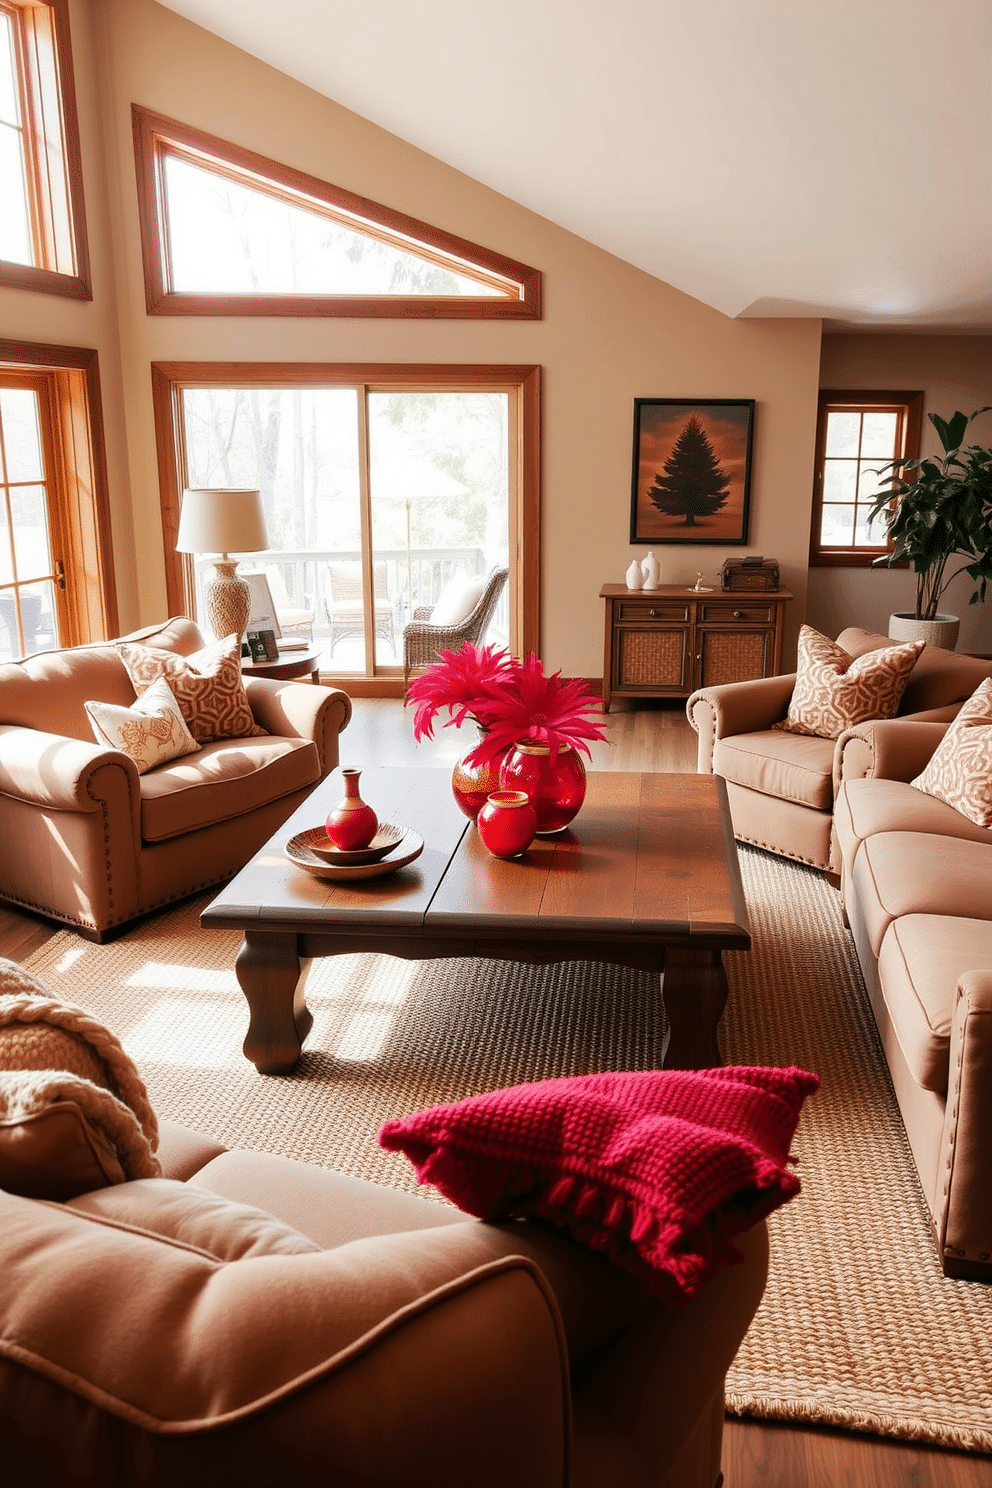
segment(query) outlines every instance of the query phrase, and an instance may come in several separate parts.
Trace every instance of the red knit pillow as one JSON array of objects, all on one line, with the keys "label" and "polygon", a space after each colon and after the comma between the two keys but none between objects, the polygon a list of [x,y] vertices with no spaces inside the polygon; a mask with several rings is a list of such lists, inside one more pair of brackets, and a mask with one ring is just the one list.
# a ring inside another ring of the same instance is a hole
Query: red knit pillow
[{"label": "red knit pillow", "polygon": [[733,1239],[797,1193],[801,1183],[788,1168],[790,1145],[805,1097],[819,1087],[819,1077],[796,1068],[720,1067],[706,1070],[606,1073],[548,1080],[494,1091],[386,1123],[378,1134],[381,1146],[409,1156],[421,1182],[430,1182],[460,1208],[480,1218],[540,1217],[567,1228],[580,1243],[605,1252],[614,1263],[648,1280],[651,1291],[673,1303],[689,1301],[723,1264],[743,1258]]}]

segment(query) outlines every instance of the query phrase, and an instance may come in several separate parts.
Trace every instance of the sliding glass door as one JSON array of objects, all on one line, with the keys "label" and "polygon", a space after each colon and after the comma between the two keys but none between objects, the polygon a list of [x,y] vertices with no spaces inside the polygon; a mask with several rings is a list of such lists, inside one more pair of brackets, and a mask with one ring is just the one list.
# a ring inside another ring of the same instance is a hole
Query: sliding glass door
[{"label": "sliding glass door", "polygon": [[[241,555],[241,569],[265,571],[282,631],[300,630],[322,652],[321,671],[331,675],[366,677],[398,675],[402,668],[404,627],[413,617],[428,615],[452,579],[485,575],[494,566],[509,566],[512,577],[486,639],[521,652],[526,644],[521,616],[522,569],[512,560],[521,549],[523,517],[520,391],[492,371],[491,386],[445,383],[443,369],[427,369],[421,383],[362,380],[276,382],[238,368],[245,381],[184,378],[170,381],[176,439],[176,498],[184,487],[250,487],[262,490],[270,551]],[[212,565],[210,554],[192,561],[194,604]]]}]

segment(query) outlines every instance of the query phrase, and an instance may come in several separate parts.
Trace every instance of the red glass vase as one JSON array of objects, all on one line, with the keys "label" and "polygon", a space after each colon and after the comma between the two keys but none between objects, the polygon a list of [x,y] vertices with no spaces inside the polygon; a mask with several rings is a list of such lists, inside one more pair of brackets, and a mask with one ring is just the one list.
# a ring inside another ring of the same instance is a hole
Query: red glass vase
[{"label": "red glass vase", "polygon": [[507,790],[518,790],[526,793],[537,815],[537,836],[551,835],[564,829],[573,819],[581,807],[586,791],[586,771],[579,753],[568,745],[560,747],[552,764],[549,745],[519,743],[503,760],[500,766],[500,788]]},{"label": "red glass vase", "polygon": [[336,808],[327,815],[325,825],[329,839],[338,849],[351,850],[364,848],[371,842],[378,829],[378,820],[375,811],[362,800],[359,789],[360,769],[346,768],[340,770],[346,794]]},{"label": "red glass vase", "polygon": [[497,858],[513,858],[522,854],[532,843],[536,834],[537,817],[524,791],[499,790],[492,793],[479,811],[476,824],[480,838],[489,852]]},{"label": "red glass vase", "polygon": [[471,820],[476,821],[480,811],[491,793],[500,789],[499,768],[500,760],[479,765],[466,763],[465,756],[473,751],[485,732],[479,728],[476,740],[467,748],[454,766],[451,785],[454,797],[459,807]]}]

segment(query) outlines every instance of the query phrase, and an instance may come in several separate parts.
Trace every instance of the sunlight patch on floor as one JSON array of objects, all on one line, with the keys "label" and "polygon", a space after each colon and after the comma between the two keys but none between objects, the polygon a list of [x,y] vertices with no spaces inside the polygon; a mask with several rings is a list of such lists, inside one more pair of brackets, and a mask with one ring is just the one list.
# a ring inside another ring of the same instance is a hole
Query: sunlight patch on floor
[{"label": "sunlight patch on floor", "polygon": [[126,980],[125,985],[137,988],[180,988],[190,992],[241,992],[233,968],[216,969],[203,967],[193,967],[149,960]]},{"label": "sunlight patch on floor", "polygon": [[350,1063],[372,1062],[380,1055],[388,1039],[394,1016],[392,1012],[382,1009],[369,1009],[354,1013],[332,1053],[334,1058]]},{"label": "sunlight patch on floor", "polygon": [[53,974],[61,974],[69,971],[80,959],[84,955],[87,948],[86,946],[74,946],[67,949],[52,968]]},{"label": "sunlight patch on floor", "polygon": [[385,956],[377,956],[373,975],[367,979],[361,998],[365,1005],[352,1014],[340,1035],[326,1044],[333,1057],[348,1063],[373,1062],[380,1056],[388,1041],[397,1010],[406,999],[419,969],[418,963]]},{"label": "sunlight patch on floor", "polygon": [[202,1001],[177,997],[163,999],[143,1018],[139,1020],[123,1041],[128,1052],[138,1065],[143,1061],[173,1064],[199,1068],[226,1068],[242,1060],[241,1048],[246,1029],[245,1006],[216,1002],[207,1013]]}]

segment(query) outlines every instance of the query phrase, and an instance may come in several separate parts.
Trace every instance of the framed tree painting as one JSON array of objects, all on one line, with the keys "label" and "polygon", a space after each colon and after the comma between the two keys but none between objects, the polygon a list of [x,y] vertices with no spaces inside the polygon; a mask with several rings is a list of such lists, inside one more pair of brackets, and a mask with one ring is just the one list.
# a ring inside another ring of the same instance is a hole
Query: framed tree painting
[{"label": "framed tree painting", "polygon": [[754,400],[688,400],[634,399],[634,419],[630,542],[646,544],[703,544],[742,545],[747,543]]}]

